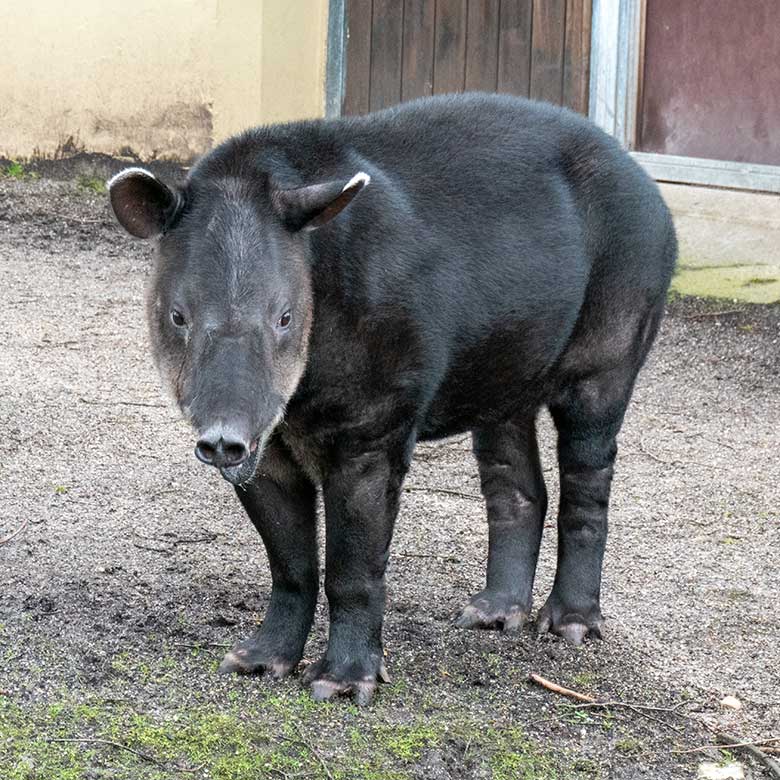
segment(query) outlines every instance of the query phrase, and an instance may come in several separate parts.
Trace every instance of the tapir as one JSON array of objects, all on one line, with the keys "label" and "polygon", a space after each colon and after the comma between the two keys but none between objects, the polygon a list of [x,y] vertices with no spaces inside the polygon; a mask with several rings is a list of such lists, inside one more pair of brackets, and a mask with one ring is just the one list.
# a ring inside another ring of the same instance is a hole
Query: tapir
[{"label": "tapir", "polygon": [[616,141],[573,111],[520,98],[476,93],[422,99],[363,116],[305,121],[255,128],[234,136],[200,158],[180,186],[169,186],[144,168],[127,168],[109,182],[110,202],[121,226],[155,246],[147,309],[153,355],[162,377],[194,430],[196,456],[228,479],[266,546],[272,578],[270,601],[261,627],[225,655],[221,672],[288,674],[297,668],[312,624],[320,588],[315,503],[321,491],[326,531],[324,580],[330,618],[327,651],[303,673],[318,701],[349,693],[361,704],[370,701],[379,680],[386,679],[382,638],[386,568],[404,480],[417,443],[470,432],[486,507],[488,538],[486,586],[468,600],[455,621],[456,627],[519,630],[532,614],[532,590],[547,504],[534,424],[544,406],[556,425],[560,491],[557,566],[552,590],[537,616],[538,629],[576,643],[601,635],[600,589],[617,436],[637,377],[657,334],[677,253],[673,223],[656,185]]}]

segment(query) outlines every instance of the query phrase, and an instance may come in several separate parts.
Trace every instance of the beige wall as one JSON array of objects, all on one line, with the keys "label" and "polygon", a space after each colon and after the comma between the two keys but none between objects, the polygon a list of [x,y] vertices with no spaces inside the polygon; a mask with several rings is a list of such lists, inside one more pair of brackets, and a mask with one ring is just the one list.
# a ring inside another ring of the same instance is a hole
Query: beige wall
[{"label": "beige wall", "polygon": [[144,159],[157,158],[189,159],[236,131],[259,123],[323,115],[328,0],[86,0],[15,2],[0,0],[0,156],[19,159],[37,155],[50,157],[75,149],[117,155],[131,151]]}]

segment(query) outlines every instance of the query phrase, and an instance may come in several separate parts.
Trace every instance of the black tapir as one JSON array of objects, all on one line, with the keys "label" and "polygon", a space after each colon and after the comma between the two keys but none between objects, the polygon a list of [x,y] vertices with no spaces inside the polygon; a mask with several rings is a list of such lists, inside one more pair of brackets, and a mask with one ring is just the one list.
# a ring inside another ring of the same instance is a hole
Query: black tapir
[{"label": "black tapir", "polygon": [[557,429],[561,489],[557,570],[551,594],[538,615],[539,628],[578,642],[601,633],[600,586],[616,440],[636,378],[659,327],[676,256],[673,222],[656,186],[615,141],[578,115],[557,107],[506,96],[470,94],[423,99],[362,117],[307,121],[252,129],[221,144],[197,162],[181,188],[170,188],[144,169],[126,169],[110,181],[110,200],[119,222],[133,235],[155,241],[156,259],[148,297],[148,318],[156,362],[198,435],[195,454],[229,480],[266,545],[274,584],[263,626],[226,655],[220,670],[287,675],[300,661],[319,596],[315,496],[322,489],[327,534],[325,587],[331,616],[327,653],[304,673],[318,700],[346,692],[367,703],[384,673],[382,638],[384,576],[401,489],[416,443],[470,430],[487,508],[489,543],[486,587],[470,599],[455,622],[459,627],[518,629],[530,615],[533,582],[547,503],[535,432],[537,410],[547,405]]}]

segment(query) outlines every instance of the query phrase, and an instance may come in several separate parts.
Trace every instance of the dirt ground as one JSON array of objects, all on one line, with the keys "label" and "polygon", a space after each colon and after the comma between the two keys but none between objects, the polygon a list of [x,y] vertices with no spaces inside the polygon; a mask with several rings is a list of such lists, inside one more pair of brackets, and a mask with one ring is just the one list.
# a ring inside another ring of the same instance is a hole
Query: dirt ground
[{"label": "dirt ground", "polygon": [[[226,482],[192,456],[193,437],[163,397],[147,349],[142,302],[150,249],[120,233],[96,184],[0,179],[0,538],[28,523],[16,537],[0,546],[0,777],[4,779],[157,778],[494,778],[694,778],[702,760],[740,761],[748,778],[770,776],[743,751],[681,752],[714,742],[718,730],[749,741],[780,736],[780,473],[777,454],[780,447],[780,307],[687,300],[673,301],[654,352],[641,377],[620,441],[604,580],[605,640],[576,649],[528,627],[518,635],[457,630],[451,619],[484,579],[487,532],[467,437],[419,447],[393,542],[385,638],[392,683],[381,687],[373,707],[361,711],[348,702],[315,706],[296,677],[283,682],[216,676],[216,666],[228,646],[261,620],[271,585],[263,548]],[[539,567],[536,600],[541,605],[554,576],[556,480],[552,426],[540,419],[551,509]],[[582,707],[528,682],[531,671],[596,698],[675,710]],[[322,602],[306,656],[314,659],[324,644],[328,618]],[[732,712],[719,704],[725,695],[738,696],[743,708]]]}]

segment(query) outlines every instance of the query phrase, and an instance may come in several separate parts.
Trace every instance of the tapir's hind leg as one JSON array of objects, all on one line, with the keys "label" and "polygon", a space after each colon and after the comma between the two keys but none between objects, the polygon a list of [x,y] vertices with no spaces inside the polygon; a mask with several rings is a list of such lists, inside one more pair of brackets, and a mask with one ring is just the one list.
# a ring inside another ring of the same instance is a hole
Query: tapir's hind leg
[{"label": "tapir's hind leg", "polygon": [[475,430],[473,436],[474,453],[478,462],[482,491],[486,501],[489,541],[486,588],[473,596],[456,621],[456,626],[468,628],[497,628],[508,630],[520,628],[528,617],[531,607],[532,589],[547,502],[546,492],[539,460],[534,416]]},{"label": "tapir's hind leg", "polygon": [[[661,305],[654,311],[639,319],[628,349],[620,359],[584,377],[572,376],[559,390],[549,407],[558,432],[558,454],[560,474],[560,500],[558,518],[558,550],[556,576],[551,594],[539,614],[539,631],[550,631],[578,644],[588,635],[600,637],[603,621],[600,606],[602,563],[606,544],[608,505],[617,447],[616,441],[638,372],[655,336],[662,309]],[[589,349],[584,339],[575,345],[580,361]],[[591,358],[599,350],[591,350]]]}]

